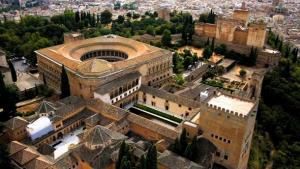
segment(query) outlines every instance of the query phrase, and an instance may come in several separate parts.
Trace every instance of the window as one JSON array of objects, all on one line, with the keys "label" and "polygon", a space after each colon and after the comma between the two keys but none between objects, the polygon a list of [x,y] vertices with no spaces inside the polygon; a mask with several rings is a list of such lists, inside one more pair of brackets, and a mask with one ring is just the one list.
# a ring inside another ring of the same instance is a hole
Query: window
[{"label": "window", "polygon": [[166,103],[168,103],[168,100],[166,100]]},{"label": "window", "polygon": [[189,107],[188,110],[192,111],[191,110],[193,109]]},{"label": "window", "polygon": [[229,140],[226,142],[230,144],[232,142]]},{"label": "window", "polygon": [[186,117],[190,115],[189,114],[187,111],[185,114]]},{"label": "window", "polygon": [[215,138],[218,139],[218,136],[216,134]]},{"label": "window", "polygon": [[177,106],[181,107],[183,105],[180,104]]},{"label": "window", "polygon": [[165,109],[168,110],[169,110],[169,106],[165,106]]},{"label": "window", "polygon": [[226,139],[224,137],[223,142],[226,142]]},{"label": "window", "polygon": [[219,140],[222,140],[222,137],[219,137]]},{"label": "window", "polygon": [[155,99],[155,96],[152,96],[153,99]]},{"label": "window", "polygon": [[214,137],[214,134],[211,134],[211,137]]},{"label": "window", "polygon": [[155,102],[152,101],[151,104],[153,106],[155,106]]},{"label": "window", "polygon": [[219,157],[220,157],[220,152],[216,152],[216,156]]},{"label": "window", "polygon": [[82,89],[82,85],[83,84],[79,83],[79,88]]},{"label": "window", "polygon": [[228,155],[224,155],[224,159],[227,160],[228,160]]}]

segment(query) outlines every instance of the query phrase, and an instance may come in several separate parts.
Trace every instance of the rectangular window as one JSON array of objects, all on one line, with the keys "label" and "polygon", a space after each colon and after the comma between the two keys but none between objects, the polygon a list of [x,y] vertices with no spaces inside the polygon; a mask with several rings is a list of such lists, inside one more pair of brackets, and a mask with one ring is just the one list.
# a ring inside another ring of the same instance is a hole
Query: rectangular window
[{"label": "rectangular window", "polygon": [[169,106],[165,106],[165,109],[168,110],[169,110]]},{"label": "rectangular window", "polygon": [[228,155],[224,155],[224,159],[227,160],[228,160]]}]

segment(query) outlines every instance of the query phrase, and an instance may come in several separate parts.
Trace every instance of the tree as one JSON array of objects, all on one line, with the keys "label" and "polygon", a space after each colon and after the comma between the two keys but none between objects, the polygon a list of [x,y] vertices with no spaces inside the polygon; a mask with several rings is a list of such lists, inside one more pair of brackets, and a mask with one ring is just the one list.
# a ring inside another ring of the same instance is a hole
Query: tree
[{"label": "tree", "polygon": [[117,21],[119,24],[123,24],[125,19],[123,15],[119,15],[117,19]]},{"label": "tree", "polygon": [[298,48],[294,48],[292,52],[292,57],[293,55],[292,60],[293,61],[291,62],[296,63],[298,59],[298,55],[299,51],[298,53]]},{"label": "tree", "polygon": [[239,74],[241,78],[245,78],[245,77],[247,73],[244,69],[241,69],[239,72]]},{"label": "tree", "polygon": [[107,24],[111,23],[112,19],[112,13],[108,10],[104,10],[100,15],[100,20],[102,24]]},{"label": "tree", "polygon": [[248,58],[249,58],[247,65],[250,66],[254,66],[256,64],[256,60],[258,55],[257,50],[257,48],[255,48],[252,46],[250,53]]},{"label": "tree", "polygon": [[121,161],[120,169],[131,169],[131,164],[129,160],[128,161],[127,156],[123,156],[122,160]]},{"label": "tree", "polygon": [[211,51],[214,52],[215,46],[215,38],[213,38],[211,44]]},{"label": "tree", "polygon": [[186,148],[188,143],[188,139],[186,135],[186,129],[184,128],[181,133],[179,138],[179,142],[181,146],[181,154],[183,154]]},{"label": "tree", "polygon": [[185,81],[182,74],[177,74],[175,77],[176,84],[181,85],[182,85],[186,82]]},{"label": "tree", "polygon": [[148,150],[146,158],[146,169],[157,169],[157,153],[156,146],[154,145],[152,145]]},{"label": "tree", "polygon": [[163,35],[161,41],[161,43],[165,46],[170,47],[171,45],[171,39],[172,41],[171,32],[170,31],[166,29],[165,31],[164,29]]},{"label": "tree", "polygon": [[4,91],[1,92],[1,98],[4,100],[1,100],[3,111],[0,115],[0,121],[4,121],[7,120],[12,117],[15,116],[16,110],[16,104],[18,100],[18,91],[19,93],[17,86],[13,85],[9,85],[5,87]]},{"label": "tree", "polygon": [[11,72],[11,76],[14,83],[15,82],[17,81],[17,77],[15,69],[11,61],[9,59],[8,64]]},{"label": "tree", "polygon": [[185,150],[183,155],[185,155],[183,156],[191,160],[193,156],[192,149],[191,148],[191,144],[188,144]]},{"label": "tree", "polygon": [[150,26],[147,26],[146,31],[146,33],[150,35],[155,36],[155,30],[153,26],[152,25],[148,25]]},{"label": "tree", "polygon": [[208,59],[212,56],[213,53],[212,52],[210,47],[205,47],[202,55],[203,55],[203,58]]},{"label": "tree", "polygon": [[217,46],[214,51],[216,54],[225,55],[227,51],[227,48],[225,44],[220,44],[222,45]]},{"label": "tree", "polygon": [[[13,167],[11,163],[11,161],[9,157],[9,154],[7,150],[7,146],[3,143],[1,143],[0,146],[0,164],[1,168],[9,169],[13,169]],[[1,132],[2,134],[2,129]]]},{"label": "tree", "polygon": [[61,94],[60,98],[64,98],[70,96],[70,88],[69,81],[66,70],[65,69],[64,65],[62,65],[61,80]]},{"label": "tree", "polygon": [[146,164],[146,160],[144,155],[143,154],[140,158],[137,166],[136,169],[146,169],[147,168]]},{"label": "tree", "polygon": [[210,12],[208,15],[207,19],[207,23],[209,23],[214,24],[216,19],[216,15],[212,10],[212,8]]},{"label": "tree", "polygon": [[210,44],[210,40],[208,36],[207,42],[206,40],[205,46],[209,46]]}]

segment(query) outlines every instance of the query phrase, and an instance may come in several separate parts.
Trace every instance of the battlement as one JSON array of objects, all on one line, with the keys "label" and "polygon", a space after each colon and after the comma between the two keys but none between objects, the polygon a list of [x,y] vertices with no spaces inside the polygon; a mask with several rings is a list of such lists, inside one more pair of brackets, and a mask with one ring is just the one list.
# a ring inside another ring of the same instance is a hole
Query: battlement
[{"label": "battlement", "polygon": [[248,115],[245,115],[241,113],[227,109],[220,107],[219,106],[207,103],[204,105],[207,109],[211,109],[219,111],[217,112],[219,113],[223,113],[224,115],[228,115],[237,117],[243,119],[247,119],[248,117]]}]

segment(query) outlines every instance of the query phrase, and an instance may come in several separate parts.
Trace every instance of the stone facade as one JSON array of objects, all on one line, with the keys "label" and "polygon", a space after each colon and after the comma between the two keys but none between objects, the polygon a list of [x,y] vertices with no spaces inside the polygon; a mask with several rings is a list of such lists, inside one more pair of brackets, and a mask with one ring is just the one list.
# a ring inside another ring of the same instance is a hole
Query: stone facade
[{"label": "stone facade", "polygon": [[262,48],[264,47],[266,36],[266,24],[262,23],[252,23],[248,24],[249,12],[248,10],[235,10],[232,18],[219,18],[215,24],[203,23],[195,23],[195,34],[199,36],[211,37],[221,41],[228,42],[236,44],[251,46]]}]

